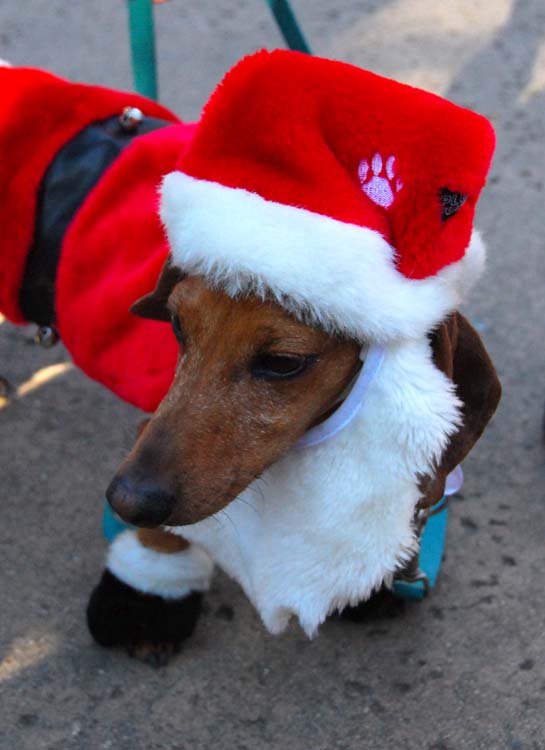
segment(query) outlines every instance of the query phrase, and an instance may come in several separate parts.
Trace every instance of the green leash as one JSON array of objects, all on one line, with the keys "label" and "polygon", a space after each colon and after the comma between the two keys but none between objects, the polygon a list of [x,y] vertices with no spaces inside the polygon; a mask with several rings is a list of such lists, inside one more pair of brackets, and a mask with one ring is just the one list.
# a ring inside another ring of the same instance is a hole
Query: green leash
[{"label": "green leash", "polygon": [[[134,84],[136,91],[149,98],[157,100],[158,92],[153,6],[152,0],[127,0],[128,5],[130,42]],[[267,0],[268,5],[287,45],[290,49],[310,54],[311,51],[288,0]]]},{"label": "green leash", "polygon": [[309,46],[288,0],[266,0],[288,47],[292,50],[303,52],[308,54],[312,54]]},{"label": "green leash", "polygon": [[158,94],[154,23],[152,0],[127,0],[129,16],[129,31],[134,85],[137,92],[149,98],[157,100]]}]

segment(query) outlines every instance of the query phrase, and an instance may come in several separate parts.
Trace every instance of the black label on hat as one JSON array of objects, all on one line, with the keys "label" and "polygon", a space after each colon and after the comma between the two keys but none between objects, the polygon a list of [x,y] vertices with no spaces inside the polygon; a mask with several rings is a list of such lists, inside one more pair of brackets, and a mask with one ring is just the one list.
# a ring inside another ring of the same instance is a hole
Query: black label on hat
[{"label": "black label on hat", "polygon": [[439,196],[442,206],[442,211],[441,218],[443,222],[457,213],[466,201],[468,196],[458,192],[452,191],[447,188],[441,188],[439,192]]}]

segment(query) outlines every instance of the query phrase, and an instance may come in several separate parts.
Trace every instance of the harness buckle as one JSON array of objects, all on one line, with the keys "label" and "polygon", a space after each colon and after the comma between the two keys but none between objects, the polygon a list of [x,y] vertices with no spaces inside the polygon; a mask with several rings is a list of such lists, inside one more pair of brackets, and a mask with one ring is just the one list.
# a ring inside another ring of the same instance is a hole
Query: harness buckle
[{"label": "harness buckle", "polygon": [[427,597],[430,592],[431,588],[430,582],[427,574],[419,567],[419,552],[417,552],[411,559],[405,568],[397,573],[394,578],[394,586],[398,583],[414,584],[421,583],[423,590],[422,598]]},{"label": "harness buckle", "polygon": [[448,498],[444,496],[440,501],[430,508],[423,508],[416,511],[414,518],[414,528],[419,541],[419,547],[403,569],[396,572],[393,580],[392,589],[396,595],[416,599],[422,599],[428,596],[433,586],[441,562],[443,538],[437,552],[436,571],[431,568],[427,559],[426,570],[431,569],[432,580],[427,573],[420,566],[422,551],[424,530],[429,519],[439,514],[446,509]]}]

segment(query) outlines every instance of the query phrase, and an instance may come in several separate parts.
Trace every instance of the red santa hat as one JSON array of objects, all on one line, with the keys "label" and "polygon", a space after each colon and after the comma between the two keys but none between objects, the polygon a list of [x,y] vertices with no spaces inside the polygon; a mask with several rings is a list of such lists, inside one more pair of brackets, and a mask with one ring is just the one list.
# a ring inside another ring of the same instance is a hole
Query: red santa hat
[{"label": "red santa hat", "polygon": [[190,148],[162,184],[161,214],[169,238],[173,261],[187,272],[200,274],[232,295],[249,292],[272,297],[296,315],[328,330],[363,339],[382,341],[423,335],[460,304],[468,286],[479,276],[484,260],[484,247],[472,228],[475,205],[486,178],[494,147],[493,128],[485,118],[434,95],[345,64],[292,52],[260,52],[240,62],[225,78],[210,99]]}]

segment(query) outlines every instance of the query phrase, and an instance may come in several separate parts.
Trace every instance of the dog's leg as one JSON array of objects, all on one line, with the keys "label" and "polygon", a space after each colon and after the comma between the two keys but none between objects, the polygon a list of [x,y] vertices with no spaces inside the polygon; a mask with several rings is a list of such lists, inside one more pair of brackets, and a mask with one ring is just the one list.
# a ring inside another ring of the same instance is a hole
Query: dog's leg
[{"label": "dog's leg", "polygon": [[208,589],[213,569],[213,562],[202,549],[161,529],[153,530],[126,530],[116,538],[110,546],[106,568],[98,585],[92,593],[87,610],[87,622],[92,636],[100,645],[108,647],[118,646],[126,648],[130,654],[157,666],[165,664],[173,654],[178,652],[183,641],[192,634],[201,610],[202,592]]}]

